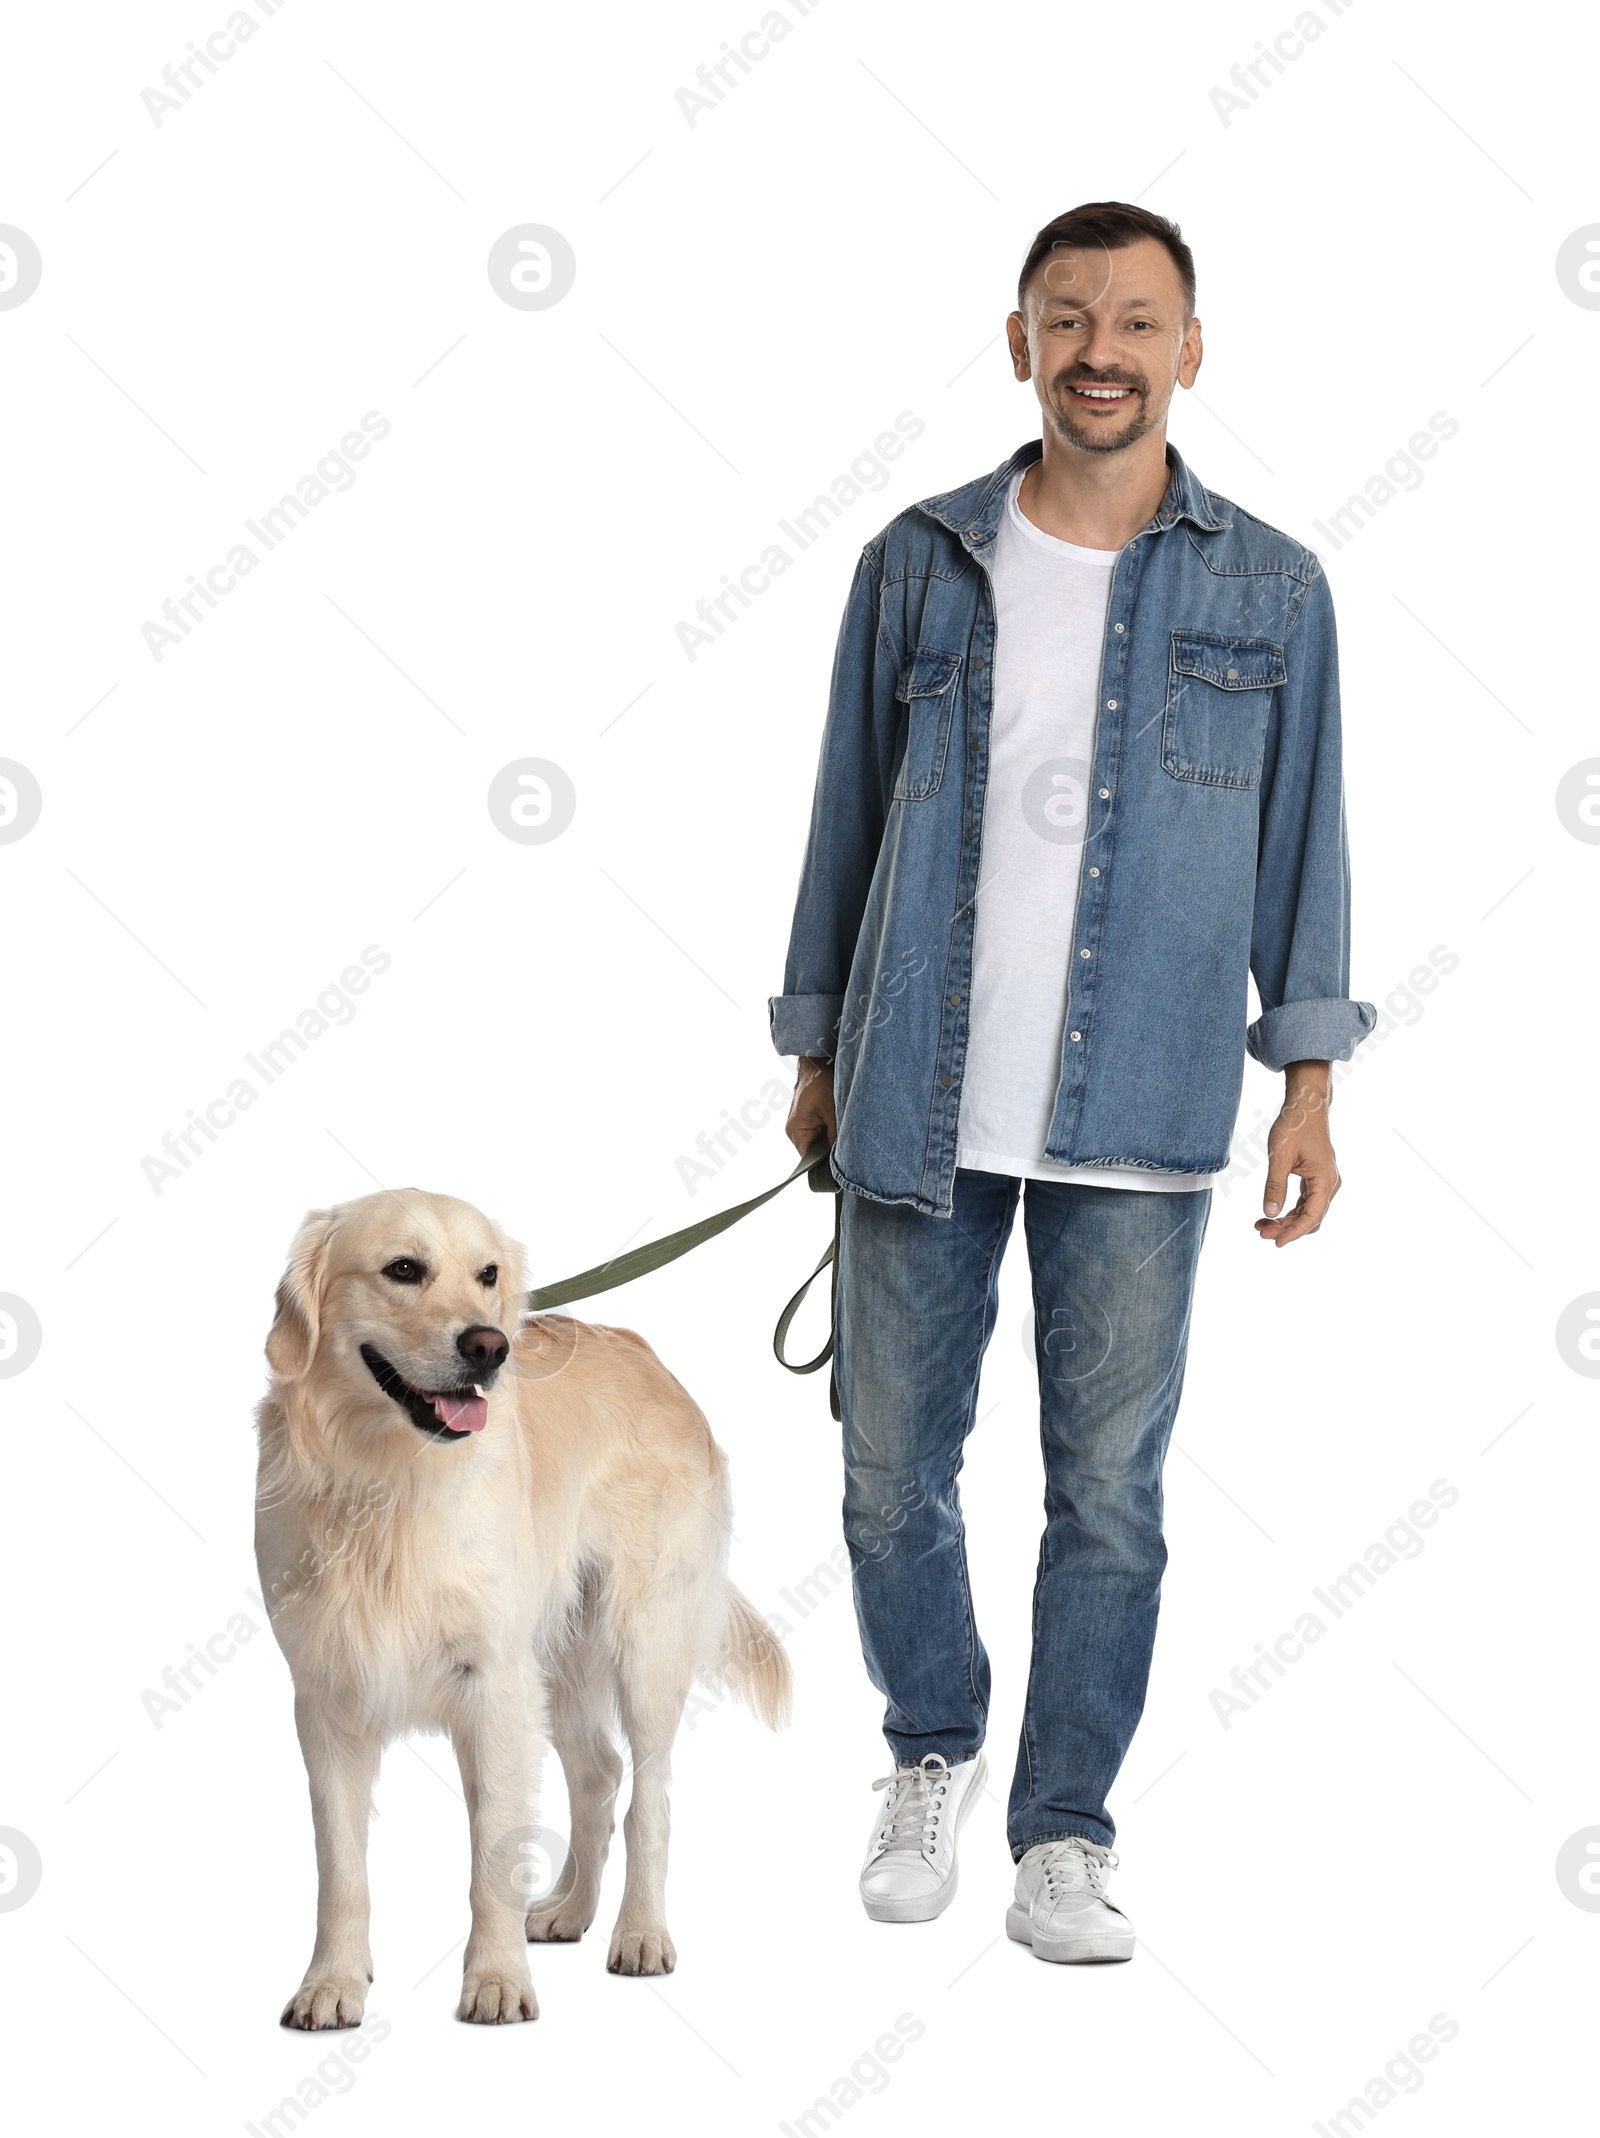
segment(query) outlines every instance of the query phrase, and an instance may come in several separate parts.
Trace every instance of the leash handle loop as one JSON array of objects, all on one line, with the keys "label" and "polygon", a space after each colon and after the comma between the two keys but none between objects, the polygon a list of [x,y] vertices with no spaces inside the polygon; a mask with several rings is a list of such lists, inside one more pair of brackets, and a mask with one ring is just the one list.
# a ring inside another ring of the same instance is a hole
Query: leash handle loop
[{"label": "leash handle loop", "polygon": [[833,1356],[834,1338],[831,1329],[823,1349],[810,1361],[802,1363],[790,1361],[786,1356],[784,1347],[791,1324],[816,1278],[835,1261],[835,1243],[831,1241],[815,1268],[783,1309],[774,1333],[773,1350],[778,1363],[793,1374],[808,1375],[819,1370]]}]

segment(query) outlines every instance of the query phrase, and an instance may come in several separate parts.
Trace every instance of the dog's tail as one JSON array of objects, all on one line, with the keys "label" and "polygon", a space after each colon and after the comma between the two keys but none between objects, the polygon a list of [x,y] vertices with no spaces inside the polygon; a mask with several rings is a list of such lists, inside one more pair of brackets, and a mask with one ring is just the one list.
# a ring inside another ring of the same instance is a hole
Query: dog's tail
[{"label": "dog's tail", "polygon": [[731,1694],[743,1701],[770,1729],[778,1730],[789,1721],[792,1699],[792,1672],[786,1649],[764,1617],[732,1582],[727,1583],[727,1606],[721,1649],[713,1669]]}]

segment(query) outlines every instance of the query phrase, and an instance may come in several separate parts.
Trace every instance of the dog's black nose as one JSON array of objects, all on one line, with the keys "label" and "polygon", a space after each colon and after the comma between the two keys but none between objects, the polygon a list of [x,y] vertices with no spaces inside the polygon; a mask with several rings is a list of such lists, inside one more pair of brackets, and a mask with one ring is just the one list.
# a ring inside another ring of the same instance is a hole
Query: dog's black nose
[{"label": "dog's black nose", "polygon": [[509,1340],[499,1329],[484,1325],[476,1325],[465,1330],[456,1338],[456,1348],[473,1368],[482,1372],[496,1371],[504,1362],[509,1352]]}]

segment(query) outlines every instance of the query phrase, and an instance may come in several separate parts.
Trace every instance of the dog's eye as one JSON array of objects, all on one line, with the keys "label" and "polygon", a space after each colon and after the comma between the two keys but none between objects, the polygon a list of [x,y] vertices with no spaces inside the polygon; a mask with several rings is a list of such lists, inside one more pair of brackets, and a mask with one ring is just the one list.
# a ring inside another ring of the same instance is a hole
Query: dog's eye
[{"label": "dog's eye", "polygon": [[421,1283],[425,1274],[424,1266],[414,1259],[402,1257],[395,1260],[384,1267],[382,1274],[398,1283],[414,1285]]},{"label": "dog's eye", "polygon": [[492,1288],[497,1282],[499,1273],[497,1264],[492,1263],[487,1265],[477,1273],[477,1281],[486,1288]]}]

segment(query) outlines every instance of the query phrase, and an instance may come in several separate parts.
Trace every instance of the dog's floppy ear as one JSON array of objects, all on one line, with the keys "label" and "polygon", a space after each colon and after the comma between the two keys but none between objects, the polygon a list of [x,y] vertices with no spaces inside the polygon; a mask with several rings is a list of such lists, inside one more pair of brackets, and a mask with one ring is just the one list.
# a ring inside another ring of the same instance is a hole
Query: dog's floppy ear
[{"label": "dog's floppy ear", "polygon": [[289,1382],[299,1378],[308,1370],[317,1346],[328,1249],[338,1216],[335,1210],[315,1210],[308,1213],[292,1242],[288,1263],[276,1290],[276,1314],[265,1345],[268,1363],[279,1378]]},{"label": "dog's floppy ear", "polygon": [[490,1220],[500,1267],[500,1289],[508,1311],[507,1328],[514,1331],[518,1317],[524,1308],[526,1288],[526,1256],[522,1245],[508,1234],[498,1221]]}]

